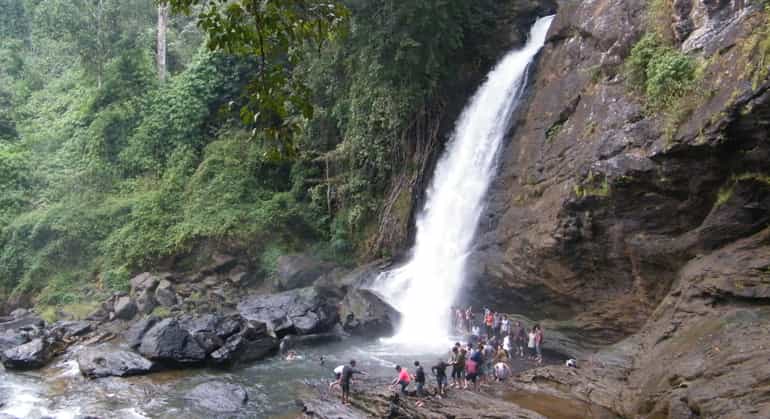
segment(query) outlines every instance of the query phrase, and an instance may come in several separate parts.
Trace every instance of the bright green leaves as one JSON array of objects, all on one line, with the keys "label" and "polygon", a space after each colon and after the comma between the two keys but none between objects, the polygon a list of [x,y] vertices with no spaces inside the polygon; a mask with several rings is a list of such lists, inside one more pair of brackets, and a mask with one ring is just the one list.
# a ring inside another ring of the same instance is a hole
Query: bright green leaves
[{"label": "bright green leaves", "polygon": [[633,48],[626,64],[628,79],[631,86],[645,95],[651,105],[657,108],[665,108],[671,106],[677,100],[692,90],[696,76],[696,66],[694,60],[685,54],[664,44],[656,34],[648,34],[638,41]]},{"label": "bright green leaves", "polygon": [[241,107],[241,119],[246,126],[262,132],[272,145],[269,154],[273,157],[296,157],[297,151],[293,136],[313,114],[311,95],[303,80],[293,77],[293,68],[311,51],[320,50],[327,41],[334,39],[345,32],[348,18],[348,11],[340,2],[329,0],[240,0],[236,1],[164,0],[176,12],[191,13],[197,9],[198,26],[208,34],[208,47],[213,50],[222,50],[231,53],[258,57],[258,66],[254,80],[248,86],[249,100]]}]

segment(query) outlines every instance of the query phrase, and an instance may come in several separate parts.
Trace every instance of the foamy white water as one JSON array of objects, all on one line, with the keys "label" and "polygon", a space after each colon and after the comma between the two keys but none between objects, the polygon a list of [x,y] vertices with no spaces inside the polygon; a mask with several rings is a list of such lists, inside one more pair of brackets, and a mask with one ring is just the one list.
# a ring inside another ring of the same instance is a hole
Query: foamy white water
[{"label": "foamy white water", "polygon": [[526,82],[527,68],[544,44],[547,31],[554,17],[548,16],[537,20],[531,29],[528,41],[522,49],[509,52],[488,75],[487,79],[474,95],[460,116],[449,144],[438,164],[427,194],[426,204],[417,219],[417,235],[411,258],[404,266],[381,274],[377,282],[378,291],[403,314],[402,326],[393,340],[421,346],[444,346],[448,340],[450,308],[455,302],[465,274],[465,265],[484,206],[486,192],[495,173],[497,157],[504,137],[510,126],[510,119]]}]

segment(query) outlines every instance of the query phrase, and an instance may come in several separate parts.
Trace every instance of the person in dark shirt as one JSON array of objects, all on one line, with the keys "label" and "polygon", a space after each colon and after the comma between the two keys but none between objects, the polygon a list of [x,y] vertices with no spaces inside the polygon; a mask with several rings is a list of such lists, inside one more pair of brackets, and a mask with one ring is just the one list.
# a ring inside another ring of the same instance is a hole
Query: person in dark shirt
[{"label": "person in dark shirt", "polygon": [[416,384],[416,388],[417,396],[421,397],[425,395],[424,387],[426,379],[425,373],[423,368],[420,364],[418,360],[414,362],[415,369],[415,373],[413,377]]},{"label": "person in dark shirt", "polygon": [[431,368],[432,372],[435,374],[437,383],[438,391],[438,396],[446,396],[446,387],[448,383],[446,372],[446,370],[449,365],[441,359],[439,359],[437,364]]},{"label": "person in dark shirt", "polygon": [[349,365],[347,365],[343,368],[340,380],[341,381],[342,397],[342,404],[349,404],[350,394],[350,387],[352,379],[354,374],[366,375],[366,372],[360,370],[356,368],[356,360],[351,360]]}]

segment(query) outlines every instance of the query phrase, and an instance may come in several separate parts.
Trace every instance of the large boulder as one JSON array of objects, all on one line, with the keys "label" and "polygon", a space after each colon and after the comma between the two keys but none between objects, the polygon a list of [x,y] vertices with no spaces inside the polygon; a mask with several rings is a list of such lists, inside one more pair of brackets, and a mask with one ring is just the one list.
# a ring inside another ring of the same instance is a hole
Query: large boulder
[{"label": "large boulder", "polygon": [[148,331],[161,320],[155,316],[149,316],[135,323],[127,330],[123,334],[124,339],[130,348],[137,349],[141,344],[143,338],[147,331]]},{"label": "large boulder", "polygon": [[219,326],[224,320],[221,316],[212,314],[206,314],[199,316],[186,316],[180,320],[181,326],[190,333],[196,341],[204,350],[208,354],[209,354],[223,345],[226,338],[234,332],[227,330],[231,333],[224,333],[224,336],[220,336],[219,330]]},{"label": "large boulder", "polygon": [[83,350],[78,354],[77,361],[79,367],[82,374],[89,378],[97,378],[111,376],[121,377],[145,374],[151,372],[154,366],[153,362],[133,352],[108,345],[103,345],[98,347],[88,348]]},{"label": "large boulder", "polygon": [[44,366],[49,362],[53,355],[51,345],[47,339],[43,338],[36,338],[29,342],[4,351],[2,355],[2,362],[6,369],[13,370],[23,370],[40,368]]},{"label": "large boulder", "polygon": [[328,262],[325,262],[306,254],[301,253],[280,256],[277,261],[277,267],[273,283],[275,290],[282,291],[311,286],[320,277],[334,269],[334,265]]},{"label": "large boulder", "polygon": [[129,320],[133,319],[137,312],[137,306],[132,299],[128,296],[123,296],[118,298],[115,302],[114,307],[115,316],[119,319],[125,320]]},{"label": "large boulder", "polygon": [[214,351],[209,355],[211,363],[218,366],[231,366],[235,364],[251,362],[263,359],[272,354],[279,348],[279,341],[269,333],[267,327],[264,323],[255,321],[246,321],[242,326],[241,331],[229,337],[223,346]]},{"label": "large boulder", "polygon": [[147,272],[145,272],[131,279],[131,291],[130,293],[136,301],[137,308],[140,313],[147,314],[151,313],[158,303],[155,297],[155,291],[161,281],[159,277]]},{"label": "large boulder", "polygon": [[197,406],[212,412],[223,413],[232,413],[237,412],[244,407],[248,400],[248,396],[244,388],[238,385],[219,381],[210,381],[197,385],[183,397]]},{"label": "large boulder", "polygon": [[199,363],[205,360],[206,356],[206,352],[189,333],[188,331],[181,327],[177,320],[173,319],[164,319],[156,324],[148,331],[144,335],[138,350],[142,355],[151,360],[163,363],[176,364],[190,364]]},{"label": "large boulder", "polygon": [[364,289],[350,289],[340,305],[340,317],[344,330],[349,333],[355,335],[371,337],[388,336],[394,334],[401,320],[401,314],[394,308],[372,291]]},{"label": "large boulder", "polygon": [[327,295],[321,290],[312,287],[308,287],[270,295],[261,295],[248,297],[238,304],[238,310],[244,318],[265,323],[279,338],[291,334],[307,334],[322,333],[331,330],[338,320],[337,307],[338,299],[333,295]]},{"label": "large boulder", "polygon": [[171,282],[165,279],[162,279],[155,290],[155,299],[161,306],[168,307],[172,307],[178,303],[178,298],[173,286]]}]

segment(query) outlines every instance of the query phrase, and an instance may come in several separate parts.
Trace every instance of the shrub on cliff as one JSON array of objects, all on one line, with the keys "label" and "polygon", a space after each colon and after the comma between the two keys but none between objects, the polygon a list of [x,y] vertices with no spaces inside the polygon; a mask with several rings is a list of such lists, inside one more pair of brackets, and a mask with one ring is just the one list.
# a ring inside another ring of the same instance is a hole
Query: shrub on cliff
[{"label": "shrub on cliff", "polygon": [[696,77],[696,66],[693,59],[680,51],[664,44],[657,34],[647,34],[639,40],[633,48],[626,62],[627,80],[633,89],[644,95],[653,110],[665,110],[674,105],[677,100],[685,95],[693,88]]}]

